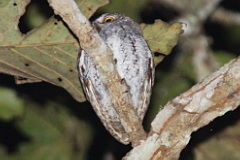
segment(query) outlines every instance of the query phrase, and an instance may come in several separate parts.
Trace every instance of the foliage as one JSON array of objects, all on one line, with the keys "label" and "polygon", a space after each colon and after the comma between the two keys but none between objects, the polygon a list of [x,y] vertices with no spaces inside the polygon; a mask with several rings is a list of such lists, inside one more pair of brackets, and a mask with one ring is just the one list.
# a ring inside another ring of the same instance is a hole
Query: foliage
[{"label": "foliage", "polygon": [[23,112],[24,105],[23,104],[23,100],[17,96],[15,91],[8,88],[2,87],[0,89],[0,119],[5,120],[10,120],[15,117],[21,115]]},{"label": "foliage", "polygon": [[90,125],[83,121],[81,121],[72,116],[66,109],[66,106],[62,106],[53,102],[48,102],[43,106],[39,106],[39,104],[34,103],[29,100],[25,100],[25,112],[21,118],[17,118],[17,126],[28,140],[20,144],[18,151],[10,155],[4,153],[0,154],[2,160],[17,159],[48,160],[59,160],[82,159],[86,159],[86,151],[91,143],[92,137],[92,130],[90,127]]},{"label": "foliage", "polygon": [[[8,19],[8,23],[3,23],[0,29],[2,32],[0,44],[1,49],[0,52],[0,72],[20,77],[17,82],[19,83],[45,81],[64,88],[77,100],[81,102],[85,100],[79,81],[76,66],[76,59],[79,47],[78,42],[63,22],[54,17],[47,20],[44,24],[37,28],[32,30],[26,35],[21,34],[18,28],[16,27],[20,18],[29,2],[30,1],[3,1],[2,9],[2,14],[4,15],[10,12]],[[158,23],[152,26],[156,32],[160,29],[164,31],[168,29],[169,31],[176,30],[176,31],[168,35],[174,35],[172,39],[155,37],[151,38],[150,48],[153,42],[161,44],[162,40],[164,45],[160,46],[166,54],[170,53],[172,47],[175,45],[179,35],[182,31],[179,23],[169,26],[163,23]],[[102,2],[90,1],[77,1],[81,9],[86,16],[90,17],[98,7],[106,3],[104,0]],[[148,32],[149,25],[146,29],[145,37],[147,38],[151,36]],[[28,78],[23,81],[21,77]],[[167,51],[163,46],[168,46]],[[169,41],[164,42],[165,39]],[[154,47],[152,51],[155,51]],[[5,22],[3,19],[1,21]]]}]

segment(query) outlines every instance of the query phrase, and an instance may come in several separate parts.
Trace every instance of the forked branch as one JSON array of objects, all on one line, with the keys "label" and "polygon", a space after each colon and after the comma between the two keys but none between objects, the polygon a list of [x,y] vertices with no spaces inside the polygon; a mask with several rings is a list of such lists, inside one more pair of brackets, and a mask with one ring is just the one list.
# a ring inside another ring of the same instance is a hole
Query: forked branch
[{"label": "forked branch", "polygon": [[151,132],[146,141],[129,152],[124,159],[135,160],[155,159],[168,160],[174,160],[178,159],[181,151],[188,143],[191,137],[191,133],[206,125],[217,117],[224,115],[227,112],[236,109],[240,104],[240,57],[221,67],[218,71],[211,74],[187,91],[167,103],[163,110],[159,112],[152,123],[152,127]]}]

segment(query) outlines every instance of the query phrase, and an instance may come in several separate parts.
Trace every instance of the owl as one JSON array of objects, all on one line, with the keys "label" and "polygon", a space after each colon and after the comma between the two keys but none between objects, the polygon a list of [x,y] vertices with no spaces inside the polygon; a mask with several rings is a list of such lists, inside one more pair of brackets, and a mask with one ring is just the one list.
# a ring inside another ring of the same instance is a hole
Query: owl
[{"label": "owl", "polygon": [[[113,55],[113,59],[117,71],[120,77],[125,80],[128,90],[131,95],[131,103],[140,119],[142,120],[148,107],[152,90],[152,87],[154,83],[154,75],[155,71],[153,58],[150,50],[142,35],[142,32],[140,26],[130,18],[122,14],[113,13],[115,14],[106,13],[96,19],[92,24],[94,28],[99,34],[106,44],[112,51]],[[111,97],[107,87],[102,83],[99,77],[99,73],[87,52],[80,49],[77,64],[80,80],[87,99],[92,104],[93,108],[107,130],[119,141],[124,144],[129,144],[129,136],[124,129],[120,121],[119,116],[113,106],[111,106]]]}]

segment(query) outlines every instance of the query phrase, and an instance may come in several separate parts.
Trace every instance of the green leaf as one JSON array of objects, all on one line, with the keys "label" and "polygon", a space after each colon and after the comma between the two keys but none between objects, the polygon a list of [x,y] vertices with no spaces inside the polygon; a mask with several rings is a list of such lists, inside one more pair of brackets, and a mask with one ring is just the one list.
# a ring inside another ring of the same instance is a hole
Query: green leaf
[{"label": "green leaf", "polygon": [[163,60],[166,55],[170,54],[173,48],[177,43],[178,40],[181,33],[183,33],[182,27],[182,23],[178,23],[178,22],[170,24],[164,22],[160,20],[155,20],[155,23],[150,25],[145,24],[141,24],[141,27],[143,31],[143,35],[149,46],[153,54],[155,52],[162,53],[159,55],[154,55],[154,59],[155,65],[156,66]]},{"label": "green leaf", "polygon": [[21,115],[23,111],[23,107],[24,105],[22,100],[18,97],[17,96],[15,91],[11,89],[7,88],[0,87],[0,118],[4,120],[9,120],[17,116]]},{"label": "green leaf", "polygon": [[[192,54],[188,52],[183,52],[181,53],[181,57],[178,61],[177,71],[175,72],[181,73],[181,77],[182,76],[189,80],[193,82],[197,82],[198,81],[194,66],[192,62],[193,60]],[[193,85],[195,84],[190,84]]]},{"label": "green leaf", "polygon": [[3,152],[0,152],[1,160],[6,160],[11,159],[16,160],[20,159],[23,160],[27,159],[32,160],[73,160],[77,159],[82,160],[86,159],[86,154],[89,147],[91,143],[93,136],[92,128],[85,122],[77,119],[66,111],[67,106],[61,106],[55,103],[49,103],[43,106],[40,106],[30,101],[26,101],[28,105],[26,108],[24,116],[20,119],[16,123],[21,132],[28,136],[29,140],[23,143],[20,143],[17,151],[9,155]]},{"label": "green leaf", "polygon": [[222,65],[226,64],[226,63],[235,58],[237,58],[237,56],[232,53],[226,51],[220,50],[216,50],[218,51],[214,51],[214,57],[219,64]]},{"label": "green leaf", "polygon": [[[52,17],[41,26],[24,35],[18,30],[18,24],[20,17],[24,14],[26,6],[30,3],[30,0],[1,0],[0,5],[0,14],[5,16],[0,16],[0,72],[20,77],[20,80],[18,79],[17,83],[44,81],[65,88],[77,101],[85,101],[84,95],[78,78],[78,73],[76,67],[76,62],[79,46],[77,41],[63,22]],[[76,2],[80,7],[81,11],[89,18],[96,10],[99,7],[109,2],[106,0],[101,0],[97,1],[93,0],[76,0]],[[21,80],[22,76],[26,79]]]}]

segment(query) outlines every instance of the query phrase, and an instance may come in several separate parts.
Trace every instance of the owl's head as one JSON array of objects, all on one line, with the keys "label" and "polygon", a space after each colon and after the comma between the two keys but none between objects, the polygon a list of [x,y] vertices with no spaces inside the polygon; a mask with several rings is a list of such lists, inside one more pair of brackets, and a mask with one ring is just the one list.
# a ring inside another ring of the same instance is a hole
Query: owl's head
[{"label": "owl's head", "polygon": [[92,23],[95,29],[99,32],[104,28],[109,27],[124,25],[127,25],[131,27],[134,31],[138,31],[141,35],[141,30],[139,25],[130,18],[122,14],[116,13],[107,13],[102,15],[98,18]]}]

